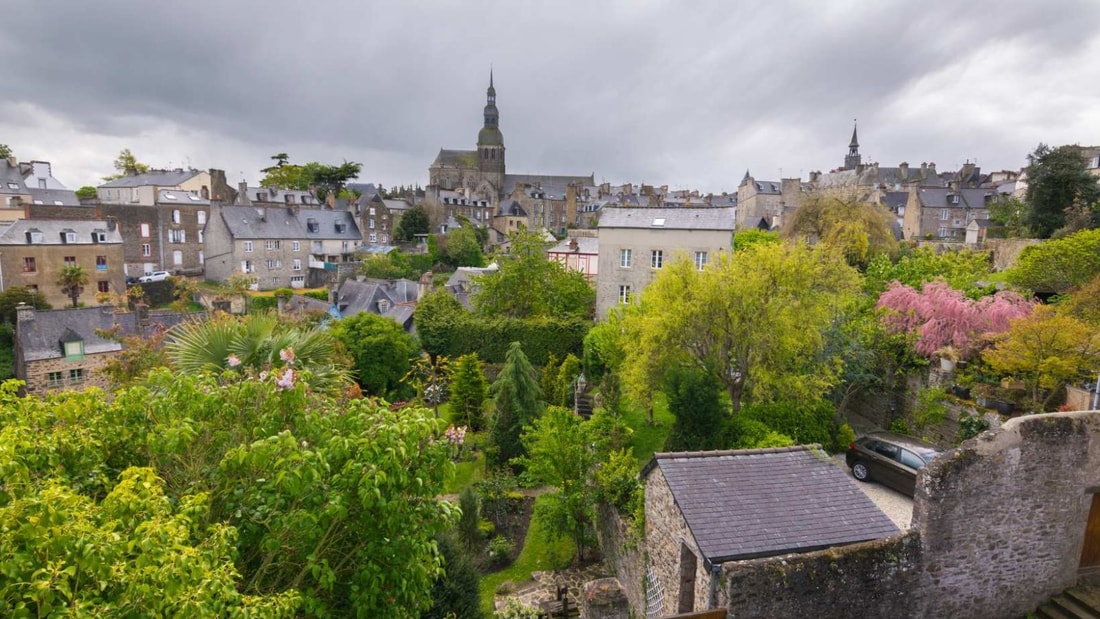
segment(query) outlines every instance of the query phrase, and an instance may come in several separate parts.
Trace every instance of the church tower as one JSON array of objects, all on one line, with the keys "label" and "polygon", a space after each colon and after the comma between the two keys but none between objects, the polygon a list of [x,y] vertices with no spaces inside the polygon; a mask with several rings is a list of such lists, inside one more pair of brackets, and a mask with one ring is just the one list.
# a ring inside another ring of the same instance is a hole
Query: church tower
[{"label": "church tower", "polygon": [[861,157],[859,153],[859,146],[857,136],[857,128],[854,124],[852,137],[849,146],[849,153],[845,158],[844,169],[857,169],[861,164]]},{"label": "church tower", "polygon": [[499,114],[496,104],[496,94],[493,82],[493,75],[491,70],[490,75],[490,82],[487,92],[487,101],[484,111],[484,127],[479,131],[477,147],[478,166],[482,181],[486,181],[492,184],[498,192],[503,191],[505,171],[505,150],[502,133],[499,128]]}]

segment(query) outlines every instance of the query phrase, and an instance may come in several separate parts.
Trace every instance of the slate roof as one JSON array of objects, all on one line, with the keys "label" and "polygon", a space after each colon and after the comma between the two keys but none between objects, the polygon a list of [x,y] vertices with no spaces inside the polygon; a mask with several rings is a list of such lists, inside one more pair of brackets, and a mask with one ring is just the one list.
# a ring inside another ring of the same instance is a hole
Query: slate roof
[{"label": "slate roof", "polygon": [[[226,206],[221,208],[221,216],[232,237],[237,240],[274,239],[343,240],[361,240],[361,235],[353,214],[343,210],[317,209],[300,209],[296,215],[287,208],[270,208],[246,206]],[[312,220],[318,224],[316,233],[309,231],[308,224]],[[345,223],[343,232],[336,232],[336,222]]]},{"label": "slate roof", "polygon": [[[657,229],[699,230],[724,230],[733,231],[735,226],[735,207],[678,207],[676,208],[603,208],[599,223],[599,228],[634,228]],[[657,224],[658,220],[663,220],[663,224]]]},{"label": "slate roof", "polygon": [[[16,334],[26,362],[64,357],[60,342],[67,337],[71,340],[74,335],[83,340],[85,355],[121,351],[123,346],[117,341],[96,335],[96,330],[109,330],[118,325],[122,335],[132,335],[137,333],[136,315],[132,312],[116,313],[112,306],[61,309],[55,310],[35,310],[33,320],[17,322]],[[177,312],[149,312],[149,325],[160,325],[167,330],[186,319]]]},{"label": "slate roof", "polygon": [[896,213],[907,204],[908,198],[908,192],[904,191],[900,191],[896,192],[892,191],[884,192],[881,203],[895,213]]},{"label": "slate roof", "polygon": [[202,205],[209,206],[211,200],[202,198],[200,195],[191,193],[187,191],[161,189],[158,190],[157,201],[160,204],[179,204]]},{"label": "slate roof", "polygon": [[26,193],[30,194],[33,204],[61,205],[76,206],[81,204],[74,191],[66,189],[42,189],[28,186]]},{"label": "slate roof", "polygon": [[594,184],[594,175],[582,176],[552,175],[535,175],[505,174],[502,195],[511,195],[518,184],[527,184],[538,187],[545,194],[547,199],[564,199],[567,187],[573,182],[583,186],[589,186]]},{"label": "slate roof", "polygon": [[289,204],[300,205],[311,205],[316,206],[322,204],[310,191],[274,188],[270,187],[252,186],[254,187],[247,187],[247,199],[251,202],[266,202],[282,204],[288,204],[287,199],[289,195],[290,198]]},{"label": "slate roof", "polygon": [[887,537],[899,533],[899,528],[856,486],[854,481],[812,445],[781,448],[729,451],[658,453],[642,473],[644,477],[656,466],[660,468],[685,519],[703,555],[712,564],[735,560],[807,551]]},{"label": "slate roof", "polygon": [[477,150],[463,150],[441,149],[436,158],[431,165],[434,166],[463,167],[477,167]]},{"label": "slate roof", "polygon": [[[599,241],[597,237],[571,237],[562,241],[552,248],[547,250],[548,253],[572,253],[598,255]],[[574,238],[577,242],[577,249],[575,252],[569,245]]]},{"label": "slate roof", "polygon": [[[418,299],[418,283],[408,279],[387,280],[366,278],[362,280],[348,279],[341,284],[336,297],[336,306],[341,316],[349,316],[365,312],[392,318],[407,329],[411,324],[413,309]],[[379,301],[389,301],[389,307],[380,312]]]},{"label": "slate roof", "polygon": [[[963,188],[956,192],[946,188],[934,187],[921,187],[918,193],[921,206],[931,208],[987,208],[987,196],[996,195],[991,190],[983,188]],[[957,192],[960,196],[959,203],[949,203],[948,196]]]},{"label": "slate roof", "polygon": [[152,171],[142,174],[121,177],[98,186],[100,188],[126,188],[152,185],[163,186],[176,186],[200,174],[200,170],[187,170],[178,169],[174,170],[164,170]]},{"label": "slate roof", "polygon": [[38,245],[61,245],[70,243],[62,243],[61,233],[70,231],[76,233],[76,244],[93,244],[93,232],[106,234],[105,244],[115,244],[124,242],[117,226],[114,230],[108,229],[107,221],[85,220],[62,220],[18,220],[0,228],[0,245],[28,245],[27,233],[31,231],[42,232],[42,241]]}]

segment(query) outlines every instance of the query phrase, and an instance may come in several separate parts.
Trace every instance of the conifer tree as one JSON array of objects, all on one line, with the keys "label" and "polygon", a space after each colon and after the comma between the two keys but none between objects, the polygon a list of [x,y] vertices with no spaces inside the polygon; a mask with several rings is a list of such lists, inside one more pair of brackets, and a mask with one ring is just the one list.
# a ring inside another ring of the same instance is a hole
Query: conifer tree
[{"label": "conifer tree", "polygon": [[512,342],[506,355],[504,367],[497,379],[490,388],[493,407],[493,416],[489,436],[490,448],[487,454],[489,463],[497,465],[507,464],[513,459],[525,454],[520,438],[523,428],[533,422],[541,412],[543,405],[538,375],[523,352],[519,342]]}]

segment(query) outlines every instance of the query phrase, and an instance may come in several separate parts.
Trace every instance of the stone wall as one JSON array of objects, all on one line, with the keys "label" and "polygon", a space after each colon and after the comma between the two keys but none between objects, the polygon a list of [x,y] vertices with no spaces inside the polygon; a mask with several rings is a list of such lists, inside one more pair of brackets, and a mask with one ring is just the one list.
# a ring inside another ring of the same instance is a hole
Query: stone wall
[{"label": "stone wall", "polygon": [[918,616],[973,616],[1006,617],[1019,616],[1034,609],[1041,601],[1075,583],[1092,491],[1100,484],[1100,413],[1063,413],[1021,417],[1009,421],[998,431],[981,435],[931,463],[918,478],[912,526],[919,532],[923,550]]},{"label": "stone wall", "polygon": [[696,558],[694,609],[699,610],[708,608],[711,576],[691,532],[676,503],[670,488],[659,466],[655,466],[645,477],[645,535],[647,542],[646,550],[650,572],[664,590],[662,615],[677,615],[680,596],[680,567],[682,546],[686,545]]},{"label": "stone wall", "polygon": [[986,239],[984,247],[992,252],[992,266],[994,271],[1002,271],[1012,267],[1015,263],[1021,251],[1026,247],[1030,245],[1041,243],[1042,241],[1038,239]]},{"label": "stone wall", "polygon": [[921,546],[917,534],[909,533],[886,539],[815,552],[727,563],[722,566],[722,590],[728,594],[728,610],[733,617],[911,617],[920,568]]},{"label": "stone wall", "polygon": [[644,540],[637,539],[630,533],[630,525],[624,521],[614,507],[602,502],[597,508],[596,533],[605,564],[612,570],[625,592],[630,605],[636,615],[643,616],[646,605],[645,601],[644,584],[646,570],[645,563]]}]

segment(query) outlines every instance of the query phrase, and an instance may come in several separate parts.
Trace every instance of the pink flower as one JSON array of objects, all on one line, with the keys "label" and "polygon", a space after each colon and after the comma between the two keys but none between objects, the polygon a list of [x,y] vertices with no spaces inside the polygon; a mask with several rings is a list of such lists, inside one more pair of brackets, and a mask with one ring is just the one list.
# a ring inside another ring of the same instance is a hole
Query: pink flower
[{"label": "pink flower", "polygon": [[280,390],[293,388],[294,384],[294,376],[293,369],[287,368],[282,378],[278,379],[276,384]]},{"label": "pink flower", "polygon": [[463,445],[465,435],[467,430],[467,426],[462,426],[457,428],[453,425],[450,425],[445,432],[445,437],[454,445]]},{"label": "pink flower", "polygon": [[280,359],[284,362],[290,364],[294,363],[295,358],[295,354],[292,346],[284,349],[280,350]]},{"label": "pink flower", "polygon": [[242,362],[241,359],[234,354],[230,354],[227,359],[227,363],[229,367],[236,367],[240,366]]}]

